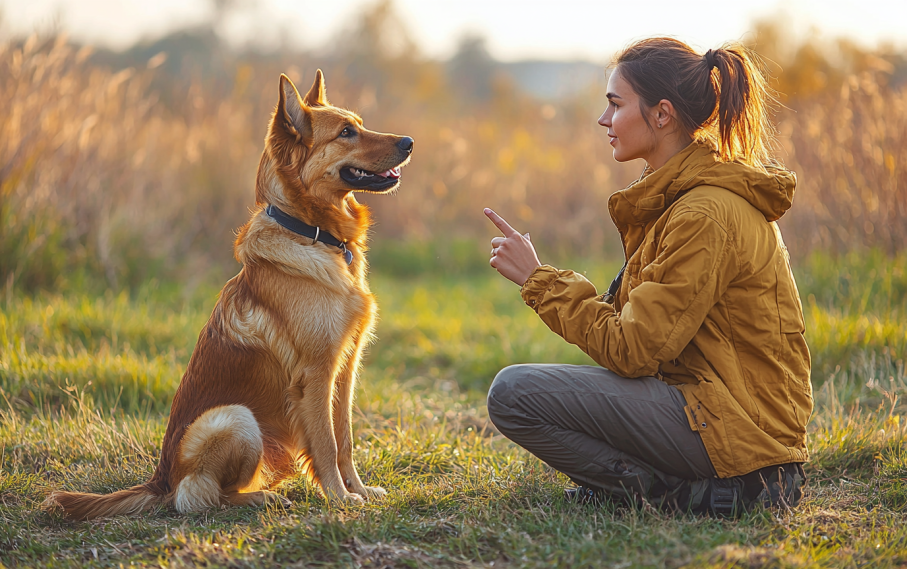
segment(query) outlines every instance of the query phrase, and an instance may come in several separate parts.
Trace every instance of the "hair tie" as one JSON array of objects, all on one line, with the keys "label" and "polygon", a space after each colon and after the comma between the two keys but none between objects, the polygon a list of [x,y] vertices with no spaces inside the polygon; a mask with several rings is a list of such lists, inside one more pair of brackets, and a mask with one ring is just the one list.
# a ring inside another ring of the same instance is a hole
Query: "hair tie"
[{"label": "hair tie", "polygon": [[715,52],[710,49],[705,53],[704,58],[707,65],[710,70],[717,67],[717,62],[715,56]]}]

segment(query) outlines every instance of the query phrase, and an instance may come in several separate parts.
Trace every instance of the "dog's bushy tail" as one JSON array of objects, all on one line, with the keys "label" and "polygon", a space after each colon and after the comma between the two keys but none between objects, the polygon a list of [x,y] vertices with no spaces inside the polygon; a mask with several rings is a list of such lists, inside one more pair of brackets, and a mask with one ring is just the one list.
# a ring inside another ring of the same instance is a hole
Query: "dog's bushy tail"
[{"label": "dog's bushy tail", "polygon": [[139,485],[128,489],[104,495],[74,492],[54,492],[47,497],[41,507],[46,511],[61,509],[66,517],[75,520],[87,520],[96,518],[143,512],[164,504],[168,501],[168,496],[154,493],[147,485]]}]

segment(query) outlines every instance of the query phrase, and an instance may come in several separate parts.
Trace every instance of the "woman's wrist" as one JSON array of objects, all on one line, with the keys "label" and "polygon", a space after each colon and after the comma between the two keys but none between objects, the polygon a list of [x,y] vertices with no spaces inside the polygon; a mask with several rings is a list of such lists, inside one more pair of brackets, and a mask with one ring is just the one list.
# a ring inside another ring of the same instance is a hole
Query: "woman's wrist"
[{"label": "woman's wrist", "polygon": [[541,302],[542,296],[559,274],[558,270],[550,265],[542,264],[537,267],[523,284],[520,289],[520,293],[522,298],[526,304],[536,310]]},{"label": "woman's wrist", "polygon": [[523,279],[523,283],[520,285],[521,289],[525,286],[536,272],[542,265],[540,262],[533,267],[531,271],[527,274],[525,279]]},{"label": "woman's wrist", "polygon": [[538,270],[539,268],[543,266],[540,262],[538,265],[536,265],[523,281],[523,282],[520,286],[521,292],[526,286]]}]

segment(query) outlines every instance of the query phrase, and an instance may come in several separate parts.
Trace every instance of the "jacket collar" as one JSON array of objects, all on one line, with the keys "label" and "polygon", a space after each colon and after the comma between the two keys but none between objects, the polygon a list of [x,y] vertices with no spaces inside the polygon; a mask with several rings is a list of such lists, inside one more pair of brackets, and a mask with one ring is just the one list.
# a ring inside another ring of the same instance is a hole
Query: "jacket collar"
[{"label": "jacket collar", "polygon": [[700,185],[705,185],[723,188],[741,197],[762,213],[767,221],[776,221],[791,207],[796,185],[796,174],[776,165],[757,168],[737,162],[723,162],[709,146],[694,141],[657,170],[646,169],[638,181],[628,187],[613,194],[609,199],[609,211],[616,226],[622,231],[631,226],[644,226],[655,220],[680,197],[681,193]]},{"label": "jacket collar", "polygon": [[656,219],[675,201],[682,190],[687,189],[686,185],[702,171],[716,163],[718,159],[708,146],[694,142],[668,160],[660,169],[653,170],[647,166],[639,180],[626,188],[615,192],[609,199],[609,212],[617,228],[624,228],[630,225],[644,225]]}]

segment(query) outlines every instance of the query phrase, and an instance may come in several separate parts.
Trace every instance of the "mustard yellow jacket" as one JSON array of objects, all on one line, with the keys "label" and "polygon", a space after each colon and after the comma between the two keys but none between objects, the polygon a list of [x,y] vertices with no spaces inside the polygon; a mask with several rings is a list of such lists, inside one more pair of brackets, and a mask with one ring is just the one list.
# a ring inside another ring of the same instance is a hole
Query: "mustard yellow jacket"
[{"label": "mustard yellow jacket", "polygon": [[603,367],[630,378],[653,375],[683,391],[690,428],[700,433],[719,478],[740,475],[768,465],[808,461],[806,426],[812,410],[810,357],[805,339],[802,307],[776,220],[791,206],[796,180],[794,173],[778,168],[764,171],[738,163],[720,161],[708,147],[695,143],[608,200],[611,217],[620,232],[628,261],[622,284],[612,306],[583,275],[545,265],[537,269],[521,289],[524,300],[554,332],[578,346]]}]

